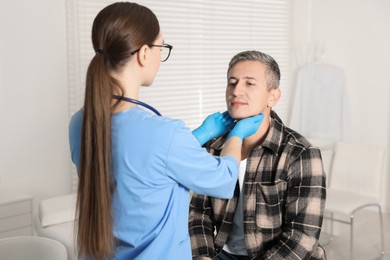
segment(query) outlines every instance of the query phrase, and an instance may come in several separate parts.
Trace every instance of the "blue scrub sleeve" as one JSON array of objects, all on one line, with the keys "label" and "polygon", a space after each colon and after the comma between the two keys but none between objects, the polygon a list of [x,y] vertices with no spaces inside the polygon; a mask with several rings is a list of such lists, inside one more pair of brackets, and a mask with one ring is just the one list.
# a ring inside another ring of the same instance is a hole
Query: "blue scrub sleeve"
[{"label": "blue scrub sleeve", "polygon": [[173,135],[167,156],[167,175],[182,185],[197,193],[215,197],[228,199],[232,197],[237,180],[239,171],[237,160],[231,156],[220,157],[211,155],[204,148],[200,147],[199,142],[183,124],[180,124]]},{"label": "blue scrub sleeve", "polygon": [[71,157],[72,161],[77,167],[78,169],[80,162],[81,138],[82,128],[83,115],[83,111],[82,109],[78,111],[72,116],[72,117],[70,121],[69,128],[69,142],[71,153]]}]

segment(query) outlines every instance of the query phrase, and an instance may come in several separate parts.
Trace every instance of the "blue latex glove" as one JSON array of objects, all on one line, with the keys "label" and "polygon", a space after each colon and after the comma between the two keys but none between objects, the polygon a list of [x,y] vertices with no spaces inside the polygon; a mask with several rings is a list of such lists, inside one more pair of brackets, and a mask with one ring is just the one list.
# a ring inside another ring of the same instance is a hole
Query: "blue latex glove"
[{"label": "blue latex glove", "polygon": [[208,116],[199,127],[192,131],[192,133],[197,139],[202,146],[204,144],[213,138],[223,135],[234,127],[234,119],[231,118],[227,111],[223,113],[217,112]]},{"label": "blue latex glove", "polygon": [[233,136],[238,136],[241,140],[245,138],[254,134],[258,129],[263,120],[264,116],[263,114],[260,114],[255,116],[243,119],[236,123],[234,127],[228,135],[227,139],[228,139]]}]

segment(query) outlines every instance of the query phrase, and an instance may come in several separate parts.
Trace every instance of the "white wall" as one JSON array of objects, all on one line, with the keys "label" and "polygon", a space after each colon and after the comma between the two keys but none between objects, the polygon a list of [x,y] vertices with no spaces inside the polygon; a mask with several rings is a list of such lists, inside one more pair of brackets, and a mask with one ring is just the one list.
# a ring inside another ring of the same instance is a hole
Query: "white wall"
[{"label": "white wall", "polygon": [[[0,116],[1,120],[0,133],[0,184],[34,195],[35,205],[43,198],[69,193],[71,190],[69,152],[67,139],[68,113],[68,105],[66,51],[66,35],[65,0],[23,0],[19,1],[0,1]],[[326,43],[326,60],[344,68],[347,76],[348,108],[349,115],[345,132],[347,139],[389,146],[389,123],[390,115],[389,100],[390,75],[389,71],[390,55],[390,1],[386,0],[294,0],[294,17],[292,27],[294,34],[293,45],[307,47],[309,42]],[[390,177],[388,183],[390,187]]]},{"label": "white wall", "polygon": [[[390,91],[390,0],[326,0],[294,0],[293,17],[293,38],[292,42],[296,52],[301,53],[309,48],[324,47],[325,51],[324,61],[338,66],[344,69],[346,77],[345,110],[345,119],[343,133],[345,140],[354,141],[384,146],[388,150],[390,142],[389,137],[390,127],[389,129],[390,109],[389,105]],[[387,211],[390,211],[390,200],[386,201],[390,194],[390,189],[386,189],[383,199],[383,204],[387,205]],[[383,187],[390,187],[389,176]],[[293,69],[293,74],[299,66],[297,61]],[[389,164],[388,158],[385,167]]]},{"label": "white wall", "polygon": [[22,0],[20,1],[0,1],[0,116],[1,120],[0,135],[0,184],[34,196],[35,210],[37,203],[43,198],[70,193],[70,183],[69,174],[70,170],[68,141],[67,141],[68,107],[66,51],[66,33],[65,0]]}]

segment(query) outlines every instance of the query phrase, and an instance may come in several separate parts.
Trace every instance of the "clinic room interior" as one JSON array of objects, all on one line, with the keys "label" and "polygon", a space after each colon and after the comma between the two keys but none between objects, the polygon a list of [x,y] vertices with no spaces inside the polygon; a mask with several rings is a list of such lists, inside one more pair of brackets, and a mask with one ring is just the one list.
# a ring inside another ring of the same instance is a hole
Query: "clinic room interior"
[{"label": "clinic room interior", "polygon": [[[226,70],[230,58],[239,51],[255,49],[272,55],[281,67],[281,99],[274,109],[288,126],[300,131],[321,149],[330,197],[333,189],[344,190],[354,198],[363,198],[357,202],[357,207],[364,207],[342,217],[340,212],[331,211],[334,202],[350,205],[347,196],[327,201],[321,239],[329,259],[350,259],[351,252],[358,259],[390,259],[390,121],[390,0],[357,0],[197,1],[169,1],[143,0],[138,2],[146,5],[156,12],[164,29],[165,41],[174,46],[169,61],[162,64],[158,75],[152,86],[141,90],[141,98],[167,116],[182,119],[190,129],[194,129],[211,112],[226,110],[225,102]],[[71,162],[68,139],[68,126],[71,115],[82,106],[84,81],[86,66],[94,53],[90,41],[91,19],[99,8],[114,1],[100,0],[45,0],[33,1],[0,1],[0,102],[2,123],[0,129],[0,239],[19,236],[41,236],[57,240],[65,245],[71,259],[75,259],[71,253],[75,193],[77,189],[77,174]],[[339,143],[351,144],[350,150],[338,152]],[[308,91],[308,83],[313,83],[319,92]],[[359,166],[352,161],[354,156],[358,157]],[[315,80],[308,78],[308,73],[314,73]],[[335,219],[339,216],[348,221],[340,222]],[[315,132],[326,127],[326,133]],[[365,205],[363,197],[372,200]],[[352,218],[354,222],[352,231],[349,222]],[[379,153],[369,151],[378,147]],[[351,249],[351,236],[354,244]]]}]

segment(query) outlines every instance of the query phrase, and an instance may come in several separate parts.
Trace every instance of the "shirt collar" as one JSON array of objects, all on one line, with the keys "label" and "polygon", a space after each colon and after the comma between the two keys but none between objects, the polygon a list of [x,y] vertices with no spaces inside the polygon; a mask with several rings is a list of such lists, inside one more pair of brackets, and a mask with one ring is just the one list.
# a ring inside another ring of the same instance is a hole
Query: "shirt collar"
[{"label": "shirt collar", "polygon": [[284,125],[282,121],[278,116],[272,109],[270,115],[272,120],[271,121],[270,128],[266,137],[261,145],[261,146],[266,147],[273,151],[273,153],[277,155],[283,139],[283,135],[282,134],[285,126]]}]

